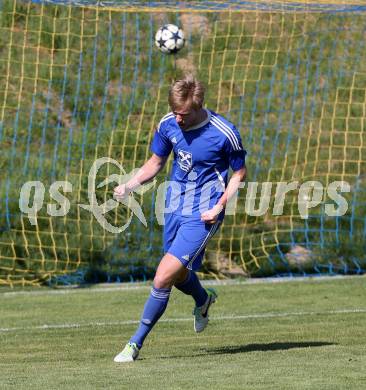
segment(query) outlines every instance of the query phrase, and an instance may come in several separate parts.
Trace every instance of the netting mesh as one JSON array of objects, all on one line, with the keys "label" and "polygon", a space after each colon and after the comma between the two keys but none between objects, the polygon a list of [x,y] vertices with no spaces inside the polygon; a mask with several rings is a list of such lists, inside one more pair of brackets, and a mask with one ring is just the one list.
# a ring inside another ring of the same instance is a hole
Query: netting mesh
[{"label": "netting mesh", "polygon": [[192,12],[207,12],[230,11],[234,12],[251,11],[255,11],[310,12],[351,12],[364,11],[366,8],[366,3],[362,0],[357,1],[337,0],[330,1],[328,0],[301,0],[296,2],[291,0],[275,0],[271,1],[265,0],[236,0],[224,1],[220,0],[212,1],[174,1],[170,0],[166,1],[143,1],[139,0],[133,1],[127,1],[123,0],[119,1],[113,0],[109,1],[97,0],[32,0],[36,3],[61,4],[65,5],[82,6],[91,8],[95,7],[114,10],[121,9],[125,12],[134,12],[138,11],[149,12],[183,12],[187,11]]},{"label": "netting mesh", "polygon": [[[162,254],[161,231],[154,214],[155,189],[136,197],[142,205],[148,224],[146,229],[134,216],[128,230],[119,235],[111,234],[99,225],[92,214],[78,205],[88,203],[88,173],[95,159],[108,156],[120,162],[127,172],[141,165],[150,156],[149,147],[154,129],[162,116],[168,112],[167,93],[171,81],[187,72],[194,72],[207,86],[207,107],[225,116],[239,127],[248,156],[248,181],[259,183],[258,198],[263,182],[319,181],[325,188],[335,180],[348,181],[352,190],[344,195],[349,205],[347,213],[339,217],[330,217],[324,212],[328,199],[325,191],[321,204],[309,210],[309,219],[301,218],[298,207],[298,190],[287,194],[283,215],[277,216],[272,213],[276,184],[272,188],[269,211],[262,216],[251,216],[246,212],[247,190],[240,190],[235,215],[226,217],[224,225],[211,241],[207,249],[203,272],[207,275],[224,276],[233,274],[266,275],[363,272],[365,268],[366,204],[365,112],[366,108],[365,2],[327,2],[253,1],[164,3],[152,2],[84,2],[56,1],[30,2],[9,0],[0,3],[0,133],[2,178],[0,182],[0,284],[34,284],[52,280],[68,283],[76,280],[111,281],[150,277]],[[154,32],[167,21],[180,25],[186,33],[187,45],[176,57],[163,55],[153,45]],[[44,186],[44,198],[34,224],[19,209],[19,191],[26,181],[41,181]],[[56,181],[68,181],[72,187],[65,195],[70,202],[70,210],[65,216],[51,217],[47,205],[56,204],[49,194],[49,187]],[[105,214],[107,221],[119,227],[130,217],[130,211],[121,206]],[[96,190],[99,203],[105,202],[112,197],[113,184]],[[112,165],[105,165],[99,173],[100,180],[119,170]],[[154,188],[167,176],[172,160],[160,176]]]}]

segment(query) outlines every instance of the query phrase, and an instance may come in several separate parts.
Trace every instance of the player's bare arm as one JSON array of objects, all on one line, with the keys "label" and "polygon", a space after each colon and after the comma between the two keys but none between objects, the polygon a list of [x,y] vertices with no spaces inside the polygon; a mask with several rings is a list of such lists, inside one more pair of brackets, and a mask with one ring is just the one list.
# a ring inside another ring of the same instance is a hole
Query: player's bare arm
[{"label": "player's bare arm", "polygon": [[164,156],[158,156],[157,154],[153,154],[139,170],[127,183],[120,185],[114,188],[114,197],[118,199],[127,196],[130,192],[154,178],[164,167],[168,157]]},{"label": "player's bare arm", "polygon": [[218,216],[226,205],[228,201],[232,198],[239,188],[241,182],[245,180],[246,176],[246,168],[245,166],[240,169],[236,171],[234,171],[229,181],[226,189],[222,196],[219,200],[217,204],[211,209],[201,214],[201,219],[208,223],[216,223]]}]

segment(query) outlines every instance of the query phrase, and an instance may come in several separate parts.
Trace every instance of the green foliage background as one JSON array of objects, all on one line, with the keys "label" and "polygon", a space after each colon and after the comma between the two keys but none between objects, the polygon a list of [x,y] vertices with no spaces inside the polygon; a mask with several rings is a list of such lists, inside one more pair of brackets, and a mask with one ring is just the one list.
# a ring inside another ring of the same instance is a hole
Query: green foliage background
[{"label": "green foliage background", "polygon": [[[78,204],[87,203],[87,175],[95,158],[109,156],[122,163],[127,172],[142,165],[149,155],[149,145],[154,129],[162,116],[169,111],[166,98],[170,82],[191,70],[207,85],[207,106],[226,116],[239,127],[248,155],[248,181],[293,181],[320,180],[326,187],[332,180],[348,180],[353,190],[346,196],[350,206],[345,217],[329,218],[324,215],[324,203],[312,210],[309,220],[301,220],[297,207],[297,191],[288,196],[283,216],[250,217],[244,211],[245,193],[240,192],[237,215],[227,217],[224,226],[209,245],[203,270],[205,274],[223,276],[238,268],[246,275],[362,272],[365,266],[365,124],[366,58],[364,29],[366,17],[365,13],[256,12],[148,13],[36,4],[29,2],[5,0],[0,5],[0,144],[1,148],[0,165],[2,176],[0,184],[0,280],[4,283],[36,283],[66,274],[63,282],[86,279],[90,281],[142,279],[151,276],[161,254],[161,229],[154,216],[154,192],[150,191],[140,197],[149,224],[147,230],[135,219],[126,233],[116,236],[102,229],[91,214],[81,209]],[[41,180],[46,188],[44,205],[38,216],[38,226],[33,226],[19,210],[18,200],[21,187],[27,180]],[[153,36],[158,27],[167,22],[182,25],[187,37],[187,45],[176,57],[163,55],[153,46]],[[72,204],[67,217],[49,218],[45,204],[54,203],[46,191],[54,180],[68,180],[74,190],[66,195]],[[312,251],[310,257],[290,263],[286,255],[296,245]],[[107,214],[109,221],[121,226],[129,215],[121,207]],[[102,203],[111,197],[112,185],[97,191],[98,200]],[[115,168],[106,167],[100,173],[101,180]],[[168,175],[169,167],[158,177],[157,184]]]}]

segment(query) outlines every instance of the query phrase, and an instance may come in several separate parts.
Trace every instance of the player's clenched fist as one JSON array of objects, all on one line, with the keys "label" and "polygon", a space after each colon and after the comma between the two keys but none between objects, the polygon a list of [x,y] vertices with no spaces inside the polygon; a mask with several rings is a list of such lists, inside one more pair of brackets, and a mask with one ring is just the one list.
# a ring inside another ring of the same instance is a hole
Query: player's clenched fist
[{"label": "player's clenched fist", "polygon": [[207,223],[211,223],[212,224],[216,222],[218,218],[218,216],[223,209],[223,206],[222,206],[218,204],[211,209],[201,214],[201,220]]},{"label": "player's clenched fist", "polygon": [[113,197],[117,200],[122,200],[128,196],[130,191],[126,184],[122,184],[114,188],[114,192]]}]

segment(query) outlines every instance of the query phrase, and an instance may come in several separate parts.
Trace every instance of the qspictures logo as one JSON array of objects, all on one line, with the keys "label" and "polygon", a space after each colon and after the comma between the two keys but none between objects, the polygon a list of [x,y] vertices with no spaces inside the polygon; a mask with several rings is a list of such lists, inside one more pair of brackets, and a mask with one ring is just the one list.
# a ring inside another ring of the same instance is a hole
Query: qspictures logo
[{"label": "qspictures logo", "polygon": [[[291,198],[291,208],[297,207],[301,219],[309,219],[309,210],[320,205],[324,206],[324,213],[331,218],[344,215],[348,209],[347,199],[341,194],[351,191],[350,184],[344,181],[333,181],[325,187],[318,181],[307,181],[303,183],[293,181],[291,182],[255,182],[241,183],[238,191],[230,200],[226,207],[225,215],[235,215],[240,210],[250,216],[262,216],[269,212],[276,216],[283,215],[286,203]],[[116,200],[112,197],[103,203],[98,203],[96,191],[111,183],[115,183],[115,186],[126,183],[140,171],[138,168],[127,174],[122,165],[115,160],[107,157],[103,157],[95,161],[89,170],[87,191],[88,203],[81,203],[76,205],[91,213],[102,228],[111,233],[120,233],[127,229],[135,215],[146,228],[147,222],[142,208],[135,198],[134,194],[141,194],[155,187],[155,181],[139,186],[125,196]],[[178,198],[173,194],[180,195],[187,189],[182,187],[182,183],[174,181],[164,181],[157,186],[154,196],[155,202],[154,208],[157,221],[160,225],[164,225],[164,213],[173,212],[179,208],[188,216],[192,209],[192,202],[195,196],[183,197],[183,205],[170,200]],[[37,215],[44,206],[46,186],[40,181],[28,181],[21,187],[19,199],[19,207],[21,212],[26,215],[32,225],[37,225]],[[54,217],[64,217],[69,213],[71,205],[66,193],[72,193],[73,187],[69,181],[56,181],[49,186],[50,197],[54,202],[46,205],[48,215]],[[202,213],[208,210],[209,198],[214,191],[223,192],[222,183],[217,180],[208,182],[200,189],[199,210]],[[107,220],[106,214],[118,207],[123,207],[131,211],[127,220],[122,226],[115,226]],[[97,185],[96,180],[100,175],[100,169],[107,164],[111,164],[118,169],[120,173],[109,175]],[[194,182],[196,175],[190,178],[190,188],[196,189]],[[189,155],[182,156],[183,164],[189,164]],[[245,200],[238,194],[246,188]],[[166,194],[170,191],[171,195],[169,199]],[[295,198],[297,204],[293,203]]]},{"label": "qspictures logo", "polygon": [[[125,183],[133,176],[135,175],[138,169],[134,170],[127,175],[122,165],[115,160],[107,157],[103,157],[95,161],[91,167],[88,176],[88,186],[87,191],[89,204],[78,204],[78,206],[92,213],[99,224],[106,230],[111,233],[122,233],[130,224],[134,215],[138,218],[145,227],[147,226],[146,219],[139,203],[136,201],[132,192],[125,198],[118,201],[112,198],[103,203],[98,203],[95,189],[99,189],[113,182],[117,185]],[[43,183],[39,181],[28,181],[21,187],[19,202],[19,207],[22,212],[27,215],[31,224],[36,226],[37,222],[37,214],[43,206],[46,188]],[[49,189],[50,197],[58,204],[47,204],[47,212],[51,217],[66,216],[70,210],[70,202],[68,198],[61,194],[60,189],[65,193],[73,191],[72,184],[67,181],[57,181],[52,183]],[[130,216],[123,226],[118,227],[111,224],[105,217],[106,213],[122,205],[131,210]],[[100,169],[106,164],[112,164],[118,168],[121,174],[112,174],[100,183],[96,185],[96,178]],[[139,194],[146,190],[150,189],[154,184],[153,182],[137,188],[134,192]],[[33,200],[31,194],[34,190]]]}]

